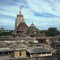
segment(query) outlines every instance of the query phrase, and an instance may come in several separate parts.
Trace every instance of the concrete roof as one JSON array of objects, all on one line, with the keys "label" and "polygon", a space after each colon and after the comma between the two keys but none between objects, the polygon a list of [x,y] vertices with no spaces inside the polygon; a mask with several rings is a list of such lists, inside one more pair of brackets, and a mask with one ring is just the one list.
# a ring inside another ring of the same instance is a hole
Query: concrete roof
[{"label": "concrete roof", "polygon": [[13,49],[9,48],[0,48],[0,52],[11,51],[13,51]]},{"label": "concrete roof", "polygon": [[31,48],[33,49],[28,49],[26,50],[30,53],[39,53],[46,52],[50,52],[50,51],[44,48],[33,48],[35,49]]}]

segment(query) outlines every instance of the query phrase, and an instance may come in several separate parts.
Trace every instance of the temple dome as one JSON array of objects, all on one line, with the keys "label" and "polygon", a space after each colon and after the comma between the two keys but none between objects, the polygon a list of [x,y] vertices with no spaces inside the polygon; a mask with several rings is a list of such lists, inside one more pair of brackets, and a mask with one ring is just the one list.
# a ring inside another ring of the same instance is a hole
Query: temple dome
[{"label": "temple dome", "polygon": [[23,14],[20,13],[16,16],[19,17],[23,17]]}]

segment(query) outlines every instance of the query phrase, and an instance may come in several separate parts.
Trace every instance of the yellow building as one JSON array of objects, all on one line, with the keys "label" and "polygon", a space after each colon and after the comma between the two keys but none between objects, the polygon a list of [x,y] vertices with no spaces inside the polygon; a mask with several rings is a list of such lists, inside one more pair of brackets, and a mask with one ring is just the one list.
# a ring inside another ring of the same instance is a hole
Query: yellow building
[{"label": "yellow building", "polygon": [[14,58],[26,58],[26,49],[15,49],[14,51],[13,49],[13,54],[12,54]]}]

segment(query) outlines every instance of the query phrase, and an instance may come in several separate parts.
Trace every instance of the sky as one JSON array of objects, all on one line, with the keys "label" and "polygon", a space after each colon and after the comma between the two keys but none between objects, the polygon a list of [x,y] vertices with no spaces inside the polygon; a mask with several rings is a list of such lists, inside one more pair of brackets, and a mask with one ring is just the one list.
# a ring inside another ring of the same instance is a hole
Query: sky
[{"label": "sky", "polygon": [[56,27],[59,31],[60,29],[60,0],[0,0],[0,28],[3,27],[7,30],[14,30],[15,28],[15,22],[18,12],[19,14],[20,6],[22,7],[22,14],[24,15],[24,19],[27,25],[30,26],[32,22],[33,22],[36,27],[41,30],[46,30],[50,27]]}]

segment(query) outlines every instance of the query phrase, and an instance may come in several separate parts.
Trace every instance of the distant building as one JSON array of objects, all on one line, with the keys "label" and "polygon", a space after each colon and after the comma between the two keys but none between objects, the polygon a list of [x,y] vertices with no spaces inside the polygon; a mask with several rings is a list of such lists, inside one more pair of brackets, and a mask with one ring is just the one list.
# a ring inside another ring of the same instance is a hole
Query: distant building
[{"label": "distant building", "polygon": [[12,48],[0,48],[0,54],[1,56],[8,55],[9,57],[9,54],[11,58],[20,58],[33,57],[43,57],[52,56],[52,52],[44,48],[34,48],[28,49],[20,48],[16,49]]},{"label": "distant building", "polygon": [[51,51],[48,50],[44,48],[31,48],[33,49],[28,49],[27,52],[27,56],[30,57],[41,57],[52,56],[52,55]]},{"label": "distant building", "polygon": [[0,29],[0,32],[5,32],[4,28],[2,26]]},{"label": "distant building", "polygon": [[5,48],[0,48],[0,54],[1,56],[8,55],[9,57],[9,54],[12,59],[12,57],[15,58],[26,58],[26,49],[17,49]]},{"label": "distant building", "polygon": [[53,48],[57,49],[60,48],[60,36],[55,36],[52,38],[51,36],[50,41],[50,42]]}]

